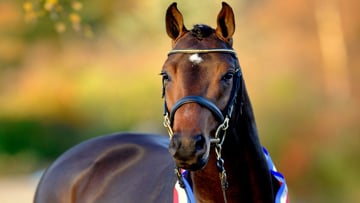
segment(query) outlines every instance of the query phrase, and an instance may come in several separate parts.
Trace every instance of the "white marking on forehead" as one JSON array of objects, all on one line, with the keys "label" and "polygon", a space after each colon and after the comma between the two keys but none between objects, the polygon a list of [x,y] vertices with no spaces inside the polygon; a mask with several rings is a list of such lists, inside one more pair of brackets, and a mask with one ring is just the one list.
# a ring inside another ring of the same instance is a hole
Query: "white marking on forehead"
[{"label": "white marking on forehead", "polygon": [[190,61],[191,62],[195,64],[199,64],[204,60],[198,55],[200,54],[197,53],[190,55],[189,59]]}]

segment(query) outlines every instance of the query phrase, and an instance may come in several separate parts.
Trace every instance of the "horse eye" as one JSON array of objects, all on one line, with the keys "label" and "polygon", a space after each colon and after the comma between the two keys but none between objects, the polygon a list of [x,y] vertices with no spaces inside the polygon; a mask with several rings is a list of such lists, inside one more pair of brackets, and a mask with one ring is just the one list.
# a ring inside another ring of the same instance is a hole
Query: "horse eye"
[{"label": "horse eye", "polygon": [[222,78],[223,81],[227,81],[232,79],[234,75],[234,73],[230,72],[229,72],[225,74]]},{"label": "horse eye", "polygon": [[166,82],[170,80],[170,78],[168,74],[164,72],[160,73],[160,74],[162,77],[163,82]]},{"label": "horse eye", "polygon": [[170,79],[168,74],[165,72],[161,72],[160,74],[162,77],[162,98],[166,97],[165,96],[165,91],[167,83]]}]

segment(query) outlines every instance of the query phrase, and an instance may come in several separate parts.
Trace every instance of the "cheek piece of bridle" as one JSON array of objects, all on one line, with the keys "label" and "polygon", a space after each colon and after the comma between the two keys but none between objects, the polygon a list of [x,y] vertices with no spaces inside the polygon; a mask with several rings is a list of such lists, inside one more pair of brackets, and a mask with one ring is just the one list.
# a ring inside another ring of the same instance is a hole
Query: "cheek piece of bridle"
[{"label": "cheek piece of bridle", "polygon": [[[192,103],[196,103],[212,112],[213,116],[219,121],[220,125],[218,126],[214,137],[210,139],[211,144],[215,147],[215,151],[217,156],[217,160],[216,165],[219,171],[219,173],[223,190],[225,203],[226,201],[225,191],[228,186],[225,169],[224,168],[224,161],[221,157],[222,146],[224,142],[226,136],[226,132],[229,126],[229,121],[232,115],[236,100],[239,89],[242,94],[242,76],[240,68],[235,51],[231,49],[208,49],[204,50],[186,49],[178,50],[180,49],[176,49],[169,52],[168,56],[179,53],[193,54],[198,53],[209,53],[213,52],[231,54],[236,58],[235,71],[233,78],[233,85],[229,99],[228,103],[224,109],[220,110],[214,103],[207,99],[203,97],[199,96],[186,96],[177,101],[172,108],[170,112],[167,107],[166,100],[164,100],[164,126],[167,128],[170,139],[173,135],[173,131],[172,128],[174,123],[174,119],[176,111],[182,106],[186,104]],[[177,167],[175,171],[179,179],[179,182],[182,187],[184,186],[179,169]],[[163,83],[163,97],[165,94],[165,86]],[[242,109],[242,101],[239,108]]]}]

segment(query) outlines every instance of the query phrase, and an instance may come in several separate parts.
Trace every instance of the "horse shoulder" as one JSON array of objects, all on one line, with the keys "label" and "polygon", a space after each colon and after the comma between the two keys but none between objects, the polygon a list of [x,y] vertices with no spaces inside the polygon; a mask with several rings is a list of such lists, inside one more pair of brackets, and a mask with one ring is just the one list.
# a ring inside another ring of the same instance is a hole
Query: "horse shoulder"
[{"label": "horse shoulder", "polygon": [[172,200],[173,187],[175,183],[176,179],[173,172],[174,164],[167,148],[168,144],[168,139],[164,137],[160,136],[145,134],[115,134],[91,139],[79,144],[69,150],[62,155],[47,169],[38,186],[34,202],[120,202],[161,202],[168,202]]}]

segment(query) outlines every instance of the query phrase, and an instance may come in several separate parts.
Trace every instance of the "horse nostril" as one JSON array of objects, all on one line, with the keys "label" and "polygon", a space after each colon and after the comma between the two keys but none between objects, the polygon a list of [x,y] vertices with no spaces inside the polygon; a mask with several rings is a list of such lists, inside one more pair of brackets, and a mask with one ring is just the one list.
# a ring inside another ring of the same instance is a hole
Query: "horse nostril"
[{"label": "horse nostril", "polygon": [[202,156],[206,151],[206,139],[204,135],[203,134],[199,134],[190,136],[186,136],[179,134],[174,134],[174,135],[171,140],[169,146],[169,151],[170,153],[175,159],[180,160],[189,160],[194,158],[198,156]]},{"label": "horse nostril", "polygon": [[169,148],[171,154],[174,155],[176,152],[181,146],[180,136],[177,134],[175,134],[170,141]]},{"label": "horse nostril", "polygon": [[198,134],[195,138],[195,146],[196,152],[202,151],[205,147],[206,143],[205,137],[201,134],[199,136]]}]

